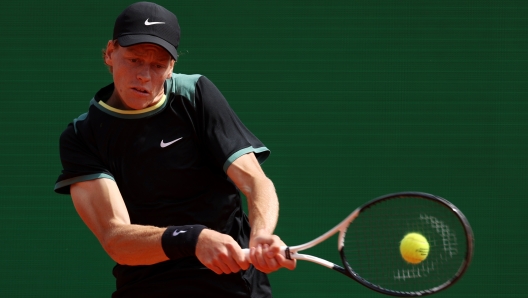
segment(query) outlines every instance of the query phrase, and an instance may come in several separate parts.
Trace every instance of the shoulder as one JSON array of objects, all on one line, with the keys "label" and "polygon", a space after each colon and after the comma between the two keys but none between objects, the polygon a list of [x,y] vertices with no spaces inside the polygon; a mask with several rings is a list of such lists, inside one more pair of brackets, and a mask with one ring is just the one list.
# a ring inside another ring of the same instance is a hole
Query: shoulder
[{"label": "shoulder", "polygon": [[166,81],[166,87],[168,92],[183,96],[190,101],[190,102],[194,107],[196,104],[197,96],[200,97],[200,95],[207,91],[212,89],[216,91],[217,89],[215,85],[205,76],[200,74],[194,74],[190,75],[186,74],[179,74],[173,73],[170,79]]},{"label": "shoulder", "polygon": [[188,75],[184,74],[179,74],[173,73],[170,79],[169,78],[166,82],[167,93],[173,93],[177,95],[180,95],[186,98],[194,105],[195,100],[196,88],[197,81],[203,76],[199,74]]},{"label": "shoulder", "polygon": [[88,118],[88,112],[86,112],[73,119],[67,126],[64,130],[61,135],[61,139],[73,136],[78,134],[79,130],[83,123],[85,123],[87,118]]},{"label": "shoulder", "polygon": [[101,120],[104,116],[102,112],[101,114],[96,107],[95,109],[93,104],[94,100],[92,99],[89,107],[88,112],[81,114],[72,120],[67,126],[62,133],[60,138],[61,142],[68,140],[77,139],[83,139],[88,138],[92,135],[91,131],[92,131],[91,123],[95,122],[94,121],[94,116],[97,120]]},{"label": "shoulder", "polygon": [[199,74],[190,74],[173,73],[170,80],[174,83],[174,88],[176,88],[172,90],[176,90],[180,87],[191,87],[195,85],[196,83],[203,75]]},{"label": "shoulder", "polygon": [[68,124],[61,134],[59,139],[60,143],[61,149],[65,149],[65,147],[70,147],[74,144],[78,144],[81,140],[84,134],[83,132],[86,128],[85,124],[88,117],[88,113],[84,113],[78,117]]}]

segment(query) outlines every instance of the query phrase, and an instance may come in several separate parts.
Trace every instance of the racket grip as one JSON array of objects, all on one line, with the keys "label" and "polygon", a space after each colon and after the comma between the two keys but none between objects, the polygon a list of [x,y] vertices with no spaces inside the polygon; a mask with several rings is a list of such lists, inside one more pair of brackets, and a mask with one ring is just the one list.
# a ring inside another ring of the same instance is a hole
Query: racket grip
[{"label": "racket grip", "polygon": [[247,259],[248,258],[250,253],[250,249],[249,248],[245,248],[243,249],[242,250],[245,255]]},{"label": "racket grip", "polygon": [[[292,259],[291,257],[290,248],[287,246],[282,246],[280,249],[280,253],[287,259]],[[242,249],[242,250],[245,255],[245,256],[249,258],[250,250],[249,248],[247,248]]]}]

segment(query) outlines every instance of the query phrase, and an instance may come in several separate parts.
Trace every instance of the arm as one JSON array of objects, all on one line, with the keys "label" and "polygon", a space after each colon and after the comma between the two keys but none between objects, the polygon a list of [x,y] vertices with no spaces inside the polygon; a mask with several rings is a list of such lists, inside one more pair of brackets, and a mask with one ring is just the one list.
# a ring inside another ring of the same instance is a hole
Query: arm
[{"label": "arm", "polygon": [[275,271],[282,267],[285,267],[291,270],[295,268],[295,261],[285,259],[279,252],[281,246],[286,246],[278,236],[272,234],[275,228],[278,220],[279,208],[279,204],[273,183],[264,173],[254,154],[250,153],[242,156],[235,160],[232,165],[228,168],[227,173],[234,183],[244,194],[248,201],[249,220],[251,228],[250,243],[250,253],[251,263],[258,269],[266,273]]},{"label": "arm", "polygon": [[104,249],[113,260],[120,264],[129,265],[148,265],[168,260],[161,246],[161,236],[166,229],[152,226],[131,225],[129,215],[116,183],[109,179],[97,179],[73,184],[70,188],[72,198],[75,208],[82,219],[99,241]]},{"label": "arm", "polygon": [[[74,205],[81,218],[97,238],[110,257],[119,264],[128,265],[150,265],[168,260],[162,246],[161,238],[166,228],[131,224],[126,206],[115,182],[109,179],[97,179],[73,184],[70,189]],[[249,264],[236,241],[229,236],[210,230],[205,229],[200,233],[196,247],[196,255],[203,264],[218,274],[236,272],[247,269]]]}]

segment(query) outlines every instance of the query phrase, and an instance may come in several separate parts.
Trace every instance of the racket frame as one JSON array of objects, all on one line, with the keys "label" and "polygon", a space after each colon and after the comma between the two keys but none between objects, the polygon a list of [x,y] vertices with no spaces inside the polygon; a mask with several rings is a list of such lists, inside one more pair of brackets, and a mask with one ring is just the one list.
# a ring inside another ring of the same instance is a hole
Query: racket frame
[{"label": "racket frame", "polygon": [[[356,209],[337,225],[320,236],[310,241],[300,245],[292,246],[285,246],[281,247],[281,252],[287,259],[291,259],[309,261],[334,270],[353,279],[362,285],[377,292],[391,296],[406,297],[426,296],[448,288],[461,278],[467,269],[473,257],[474,241],[473,231],[467,219],[461,211],[454,205],[445,199],[431,194],[420,192],[399,192],[385,195],[372,200],[362,205]],[[466,254],[464,261],[455,275],[450,279],[444,283],[436,287],[430,289],[412,292],[404,292],[387,289],[372,283],[365,279],[355,272],[348,262],[344,253],[344,243],[347,230],[350,225],[362,212],[370,207],[383,201],[397,198],[399,197],[413,197],[427,199],[441,203],[453,212],[460,222],[464,229],[467,241]],[[338,250],[344,266],[341,266],[321,258],[312,255],[297,253],[313,247],[323,242],[338,232]],[[249,249],[242,249],[248,256],[249,254]]]},{"label": "racket frame", "polygon": [[[347,219],[352,217],[352,221],[348,222],[348,224],[352,223],[353,219],[357,218],[361,212],[382,201],[394,199],[399,197],[403,197],[407,198],[412,197],[426,199],[442,204],[455,214],[464,229],[466,240],[466,254],[463,262],[453,277],[442,284],[433,288],[425,290],[410,292],[397,291],[384,288],[368,281],[355,272],[348,262],[344,253],[344,239],[348,225],[344,229],[340,231],[338,246],[340,254],[346,273],[340,272],[342,270],[331,268],[346,275],[355,280],[364,286],[373,290],[390,296],[407,297],[426,296],[443,290],[451,286],[462,277],[471,262],[473,256],[474,242],[474,235],[468,220],[460,210],[455,205],[443,198],[435,195],[421,192],[400,192],[382,196],[372,200],[364,204],[355,210]],[[342,225],[345,221],[338,226]]]}]

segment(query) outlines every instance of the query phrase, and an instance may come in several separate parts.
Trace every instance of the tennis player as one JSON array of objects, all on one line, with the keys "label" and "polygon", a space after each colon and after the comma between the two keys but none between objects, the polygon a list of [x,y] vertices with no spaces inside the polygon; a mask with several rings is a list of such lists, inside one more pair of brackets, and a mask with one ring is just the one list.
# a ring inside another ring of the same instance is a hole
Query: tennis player
[{"label": "tennis player", "polygon": [[[279,247],[285,245],[273,232],[278,219],[278,199],[272,182],[266,176],[259,165],[270,155],[266,146],[244,126],[214,84],[204,76],[173,73],[180,36],[180,29],[176,15],[155,3],[141,2],[128,6],[116,19],[112,39],[108,43],[103,55],[113,77],[113,83],[99,90],[91,100],[88,111],[70,123],[60,137],[60,154],[63,170],[55,185],[55,191],[62,194],[70,194],[77,212],[111,258],[117,263],[113,271],[117,283],[112,297],[272,297],[267,274],[283,267],[294,269],[296,263],[279,255]],[[240,190],[247,197],[249,217],[242,211]],[[250,247],[249,257],[242,252],[244,247]]]}]

